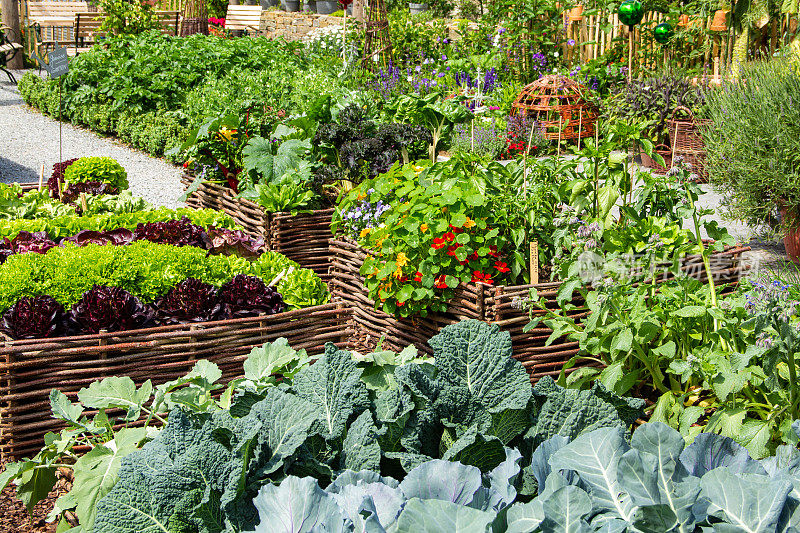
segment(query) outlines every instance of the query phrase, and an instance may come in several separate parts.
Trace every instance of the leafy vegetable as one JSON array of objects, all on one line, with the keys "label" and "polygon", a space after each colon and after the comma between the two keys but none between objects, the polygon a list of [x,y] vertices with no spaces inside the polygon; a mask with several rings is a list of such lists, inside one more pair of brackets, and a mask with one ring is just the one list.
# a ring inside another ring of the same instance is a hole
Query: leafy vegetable
[{"label": "leafy vegetable", "polygon": [[138,224],[134,232],[136,240],[147,240],[151,242],[163,244],[170,244],[176,246],[191,246],[202,247],[204,243],[203,240],[203,230],[201,227],[191,223],[187,217],[184,217],[179,220],[172,220],[164,222],[160,222],[142,223]]},{"label": "leafy vegetable", "polygon": [[107,183],[118,190],[123,190],[128,189],[127,173],[121,165],[114,159],[107,157],[83,157],[66,167],[64,171],[65,182],[68,184],[88,182],[102,182]]},{"label": "leafy vegetable", "polygon": [[220,288],[219,298],[222,309],[222,316],[229,318],[235,318],[265,314],[274,314],[282,312],[285,306],[281,295],[273,288],[266,285],[260,278],[238,274]]},{"label": "leafy vegetable", "polygon": [[50,296],[37,296],[21,299],[4,313],[2,317],[2,325],[0,329],[14,339],[43,338],[58,336],[63,334],[66,328],[66,316],[63,307]]},{"label": "leafy vegetable", "polygon": [[209,321],[215,319],[221,311],[218,295],[218,289],[212,285],[201,281],[195,278],[188,278],[175,286],[163,297],[157,300],[154,305],[159,322],[166,324]]},{"label": "leafy vegetable", "polygon": [[147,327],[152,324],[154,317],[154,311],[122,288],[94,285],[70,311],[70,322],[73,329],[80,333],[97,333],[101,331],[117,331]]}]

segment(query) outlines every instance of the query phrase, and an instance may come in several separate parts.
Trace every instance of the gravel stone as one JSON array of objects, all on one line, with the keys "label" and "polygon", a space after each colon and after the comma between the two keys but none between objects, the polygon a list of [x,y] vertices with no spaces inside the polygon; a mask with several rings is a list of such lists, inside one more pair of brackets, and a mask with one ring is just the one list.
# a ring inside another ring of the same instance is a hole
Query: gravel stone
[{"label": "gravel stone", "polygon": [[[53,164],[59,161],[59,127],[57,121],[26,106],[19,95],[16,85],[10,82],[6,74],[0,71],[0,183],[22,182],[38,182],[41,164],[45,164],[45,179],[49,178]],[[131,192],[146,199],[149,203],[173,208],[184,205],[179,199],[183,192],[180,181],[181,169],[165,161],[131,148],[114,139],[101,137],[91,131],[77,127],[65,122],[62,129],[63,141],[63,159],[91,156],[105,156],[115,158],[127,171]],[[25,71],[14,71],[18,81]]]}]

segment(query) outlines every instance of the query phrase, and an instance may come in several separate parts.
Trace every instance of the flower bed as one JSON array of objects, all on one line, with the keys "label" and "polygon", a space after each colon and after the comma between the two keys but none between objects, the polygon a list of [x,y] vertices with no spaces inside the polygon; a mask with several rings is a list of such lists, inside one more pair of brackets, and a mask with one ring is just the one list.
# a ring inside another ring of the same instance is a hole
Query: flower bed
[{"label": "flower bed", "polygon": [[[431,313],[426,317],[398,318],[375,308],[375,302],[370,299],[359,269],[369,254],[357,244],[346,237],[331,241],[331,292],[333,300],[347,303],[352,307],[356,339],[363,348],[372,349],[383,336],[383,347],[398,350],[411,343],[424,353],[433,353],[427,342],[430,334],[449,324],[472,318],[496,324],[511,334],[515,358],[521,361],[534,382],[547,375],[557,376],[566,362],[578,353],[578,343],[562,339],[547,345],[552,330],[546,327],[537,327],[527,332],[522,331],[532,318],[524,302],[529,298],[531,289],[536,288],[539,297],[546,299],[547,308],[558,309],[557,296],[561,283],[555,282],[526,285],[492,287],[481,284],[460,285],[444,313]],[[724,251],[710,255],[712,271],[718,284],[737,284],[742,271],[741,254],[750,247],[728,247]],[[705,274],[700,256],[686,256],[682,262],[682,271],[704,281]],[[578,318],[586,317],[586,312],[579,309],[569,314]],[[533,310],[534,317],[544,313],[540,310]],[[581,302],[574,298],[572,303],[579,306]]]},{"label": "flower bed", "polygon": [[[204,182],[185,201],[190,207],[216,209],[222,211],[230,216],[250,235],[264,238],[268,249],[276,251],[297,262],[302,266],[313,270],[323,278],[327,280],[330,263],[327,253],[332,235],[330,229],[333,209],[316,210],[309,213],[267,213],[257,204],[249,200],[235,197],[235,193],[229,188],[217,183]],[[192,177],[186,174],[182,177],[182,182],[187,188],[192,182]]]},{"label": "flower bed", "polygon": [[138,386],[149,379],[155,385],[186,375],[198,359],[207,359],[218,364],[226,381],[240,375],[243,361],[252,347],[284,336],[293,347],[306,349],[311,354],[320,354],[328,341],[344,346],[351,332],[344,326],[350,313],[335,304],[326,304],[274,315],[151,328],[129,331],[67,337],[54,340],[38,339],[7,341],[0,346],[0,452],[4,461],[11,457],[17,458],[34,453],[41,447],[45,432],[59,430],[63,424],[49,416],[49,397],[51,389],[59,389],[74,401],[79,389],[100,378],[111,376],[130,376]]}]

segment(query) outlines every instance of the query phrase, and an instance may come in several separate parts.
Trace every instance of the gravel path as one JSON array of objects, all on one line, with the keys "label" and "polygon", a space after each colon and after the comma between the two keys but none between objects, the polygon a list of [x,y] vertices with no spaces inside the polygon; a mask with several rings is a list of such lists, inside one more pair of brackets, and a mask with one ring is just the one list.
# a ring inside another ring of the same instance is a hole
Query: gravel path
[{"label": "gravel path", "polygon": [[[49,177],[52,165],[59,161],[59,127],[57,121],[28,108],[22,100],[15,85],[9,81],[5,73],[0,72],[0,182],[38,182],[41,164],[45,164],[45,178]],[[153,204],[174,207],[182,205],[179,199],[183,192],[180,182],[181,168],[126,146],[114,139],[101,137],[92,132],[64,123],[62,132],[63,138],[63,159],[87,156],[106,156],[114,158],[126,169],[132,193],[142,197]],[[16,71],[15,76],[19,79],[24,72]]]}]

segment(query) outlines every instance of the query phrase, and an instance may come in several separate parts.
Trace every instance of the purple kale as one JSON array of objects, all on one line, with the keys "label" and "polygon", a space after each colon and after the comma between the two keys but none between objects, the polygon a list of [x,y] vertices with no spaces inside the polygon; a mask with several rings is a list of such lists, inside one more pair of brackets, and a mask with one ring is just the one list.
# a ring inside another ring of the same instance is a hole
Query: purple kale
[{"label": "purple kale", "polygon": [[212,255],[236,255],[242,257],[258,257],[266,244],[262,238],[255,239],[242,231],[226,229],[222,228],[210,227],[204,236],[204,246]]},{"label": "purple kale", "polygon": [[53,297],[45,296],[26,297],[19,300],[4,313],[0,322],[0,330],[14,339],[25,339],[54,337],[64,334],[66,330],[66,317],[63,307]]},{"label": "purple kale", "polygon": [[15,253],[21,253],[32,252],[44,254],[50,249],[56,246],[55,242],[51,240],[45,231],[42,231],[33,233],[25,231],[20,231],[18,235],[10,242],[11,247]]},{"label": "purple kale", "polygon": [[53,165],[51,176],[47,183],[50,197],[53,199],[59,199],[59,184],[64,185],[65,181],[64,175],[67,167],[78,160],[76,157]]},{"label": "purple kale", "polygon": [[164,296],[156,301],[154,305],[158,321],[163,324],[173,324],[215,320],[220,314],[222,308],[219,304],[218,289],[211,285],[194,278],[188,278],[175,286]]},{"label": "purple kale", "polygon": [[272,287],[267,286],[260,278],[239,274],[220,288],[219,296],[222,308],[223,318],[234,318],[281,313],[285,308],[282,296]]},{"label": "purple kale", "polygon": [[97,333],[101,331],[117,331],[141,328],[151,326],[154,320],[154,311],[122,288],[94,285],[91,289],[85,292],[80,301],[75,304],[70,312],[69,320],[74,330],[80,333]]},{"label": "purple kale", "polygon": [[136,226],[135,235],[135,240],[147,240],[155,243],[168,244],[178,246],[189,246],[204,247],[204,242],[203,237],[205,233],[201,227],[192,223],[186,216],[181,219],[162,222],[140,223]]},{"label": "purple kale", "polygon": [[98,244],[103,245],[107,244],[116,245],[121,245],[130,244],[134,239],[134,235],[132,231],[124,228],[118,228],[118,229],[106,231],[83,230],[75,235],[62,240],[62,244],[68,242],[74,243],[80,246],[84,246],[88,244]]}]

